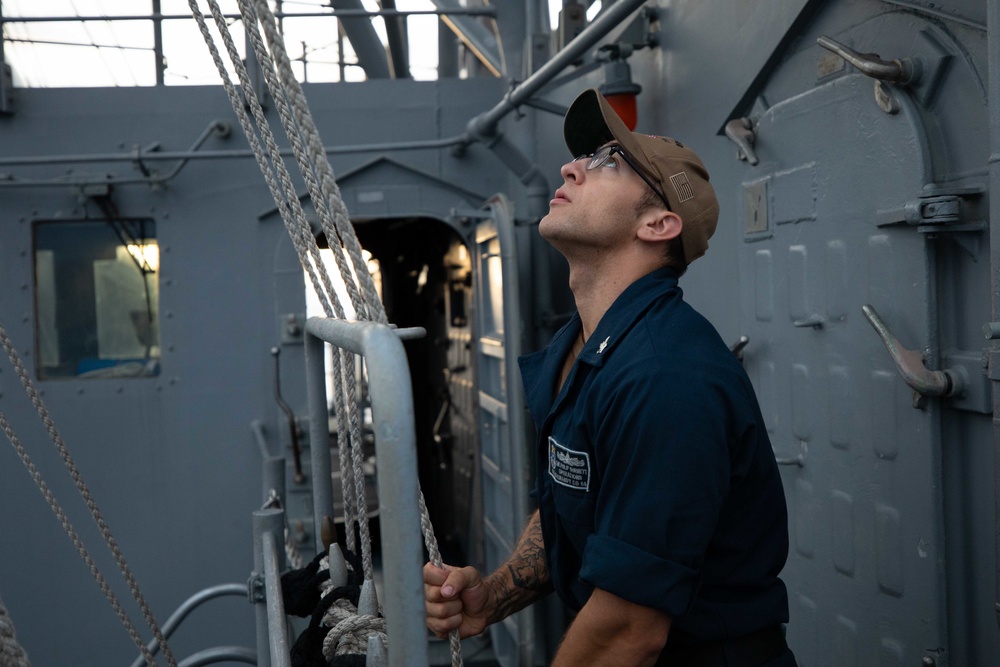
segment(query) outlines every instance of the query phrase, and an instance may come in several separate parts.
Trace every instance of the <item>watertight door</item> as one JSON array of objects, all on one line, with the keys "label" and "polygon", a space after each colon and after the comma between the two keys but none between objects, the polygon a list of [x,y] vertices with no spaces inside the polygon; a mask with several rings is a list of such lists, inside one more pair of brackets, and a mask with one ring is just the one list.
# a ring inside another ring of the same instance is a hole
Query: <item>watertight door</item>
[{"label": "watertight door", "polygon": [[[491,571],[500,565],[510,553],[523,527],[526,515],[529,478],[526,462],[524,435],[524,399],[517,363],[520,345],[521,318],[518,309],[517,264],[514,257],[514,228],[508,200],[498,195],[487,202],[472,235],[473,260],[475,288],[476,354],[478,383],[479,427],[481,448],[480,471],[485,570]],[[505,667],[532,664],[531,612],[529,608],[491,628],[491,636],[498,661]]]},{"label": "watertight door", "polygon": [[940,447],[940,398],[916,400],[861,308],[869,303],[907,348],[935,351],[932,242],[904,217],[933,193],[930,154],[918,109],[905,93],[896,92],[897,110],[889,114],[876,103],[872,79],[846,70],[826,82],[774,104],[758,117],[756,131],[759,167],[747,170],[742,187],[743,222],[740,255],[742,325],[750,340],[745,362],[756,389],[782,474],[789,510],[790,553],[783,577],[788,587],[791,618],[787,636],[802,665],[910,665],[937,658],[946,646]]}]

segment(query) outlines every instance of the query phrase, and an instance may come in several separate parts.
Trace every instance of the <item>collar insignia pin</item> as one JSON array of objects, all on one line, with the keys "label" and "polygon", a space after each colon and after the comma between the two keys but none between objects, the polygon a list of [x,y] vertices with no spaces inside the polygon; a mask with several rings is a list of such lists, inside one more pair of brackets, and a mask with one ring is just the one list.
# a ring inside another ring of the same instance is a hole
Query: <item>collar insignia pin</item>
[{"label": "collar insignia pin", "polygon": [[609,335],[600,345],[597,351],[597,354],[601,354],[606,348],[610,339]]}]

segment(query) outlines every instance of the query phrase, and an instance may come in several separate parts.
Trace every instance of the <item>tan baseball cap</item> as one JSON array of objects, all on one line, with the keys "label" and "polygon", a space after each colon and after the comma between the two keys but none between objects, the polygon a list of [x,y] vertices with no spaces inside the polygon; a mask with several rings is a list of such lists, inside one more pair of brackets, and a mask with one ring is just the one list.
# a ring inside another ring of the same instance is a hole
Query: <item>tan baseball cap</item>
[{"label": "tan baseball cap", "polygon": [[718,221],[718,202],[707,171],[700,159],[693,151],[671,138],[631,132],[600,93],[594,88],[584,91],[570,106],[564,121],[564,135],[566,143],[574,157],[591,154],[601,146],[615,140],[666,198],[671,210],[680,216],[683,224],[681,238],[688,263],[704,254]]}]

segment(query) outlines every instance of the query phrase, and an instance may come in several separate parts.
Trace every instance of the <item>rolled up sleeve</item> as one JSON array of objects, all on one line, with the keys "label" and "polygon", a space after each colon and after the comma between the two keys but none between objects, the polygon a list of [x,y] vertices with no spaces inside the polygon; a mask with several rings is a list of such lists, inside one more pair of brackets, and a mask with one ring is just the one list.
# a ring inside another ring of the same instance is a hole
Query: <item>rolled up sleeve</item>
[{"label": "rolled up sleeve", "polygon": [[695,594],[699,581],[698,571],[640,549],[628,543],[612,538],[595,534],[588,537],[580,577],[589,583],[636,604],[661,610],[672,616],[679,616],[687,610]]}]

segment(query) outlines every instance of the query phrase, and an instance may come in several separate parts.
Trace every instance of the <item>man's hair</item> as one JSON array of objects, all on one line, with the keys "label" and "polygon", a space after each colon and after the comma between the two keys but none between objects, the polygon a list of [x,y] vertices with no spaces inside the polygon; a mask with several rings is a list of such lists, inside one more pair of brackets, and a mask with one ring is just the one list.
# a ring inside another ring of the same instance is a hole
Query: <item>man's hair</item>
[{"label": "man's hair", "polygon": [[[685,273],[688,266],[681,237],[679,235],[665,243],[665,265],[675,271],[679,277]],[[637,202],[634,209],[637,215],[656,207],[663,208],[663,200],[650,188]]]}]

